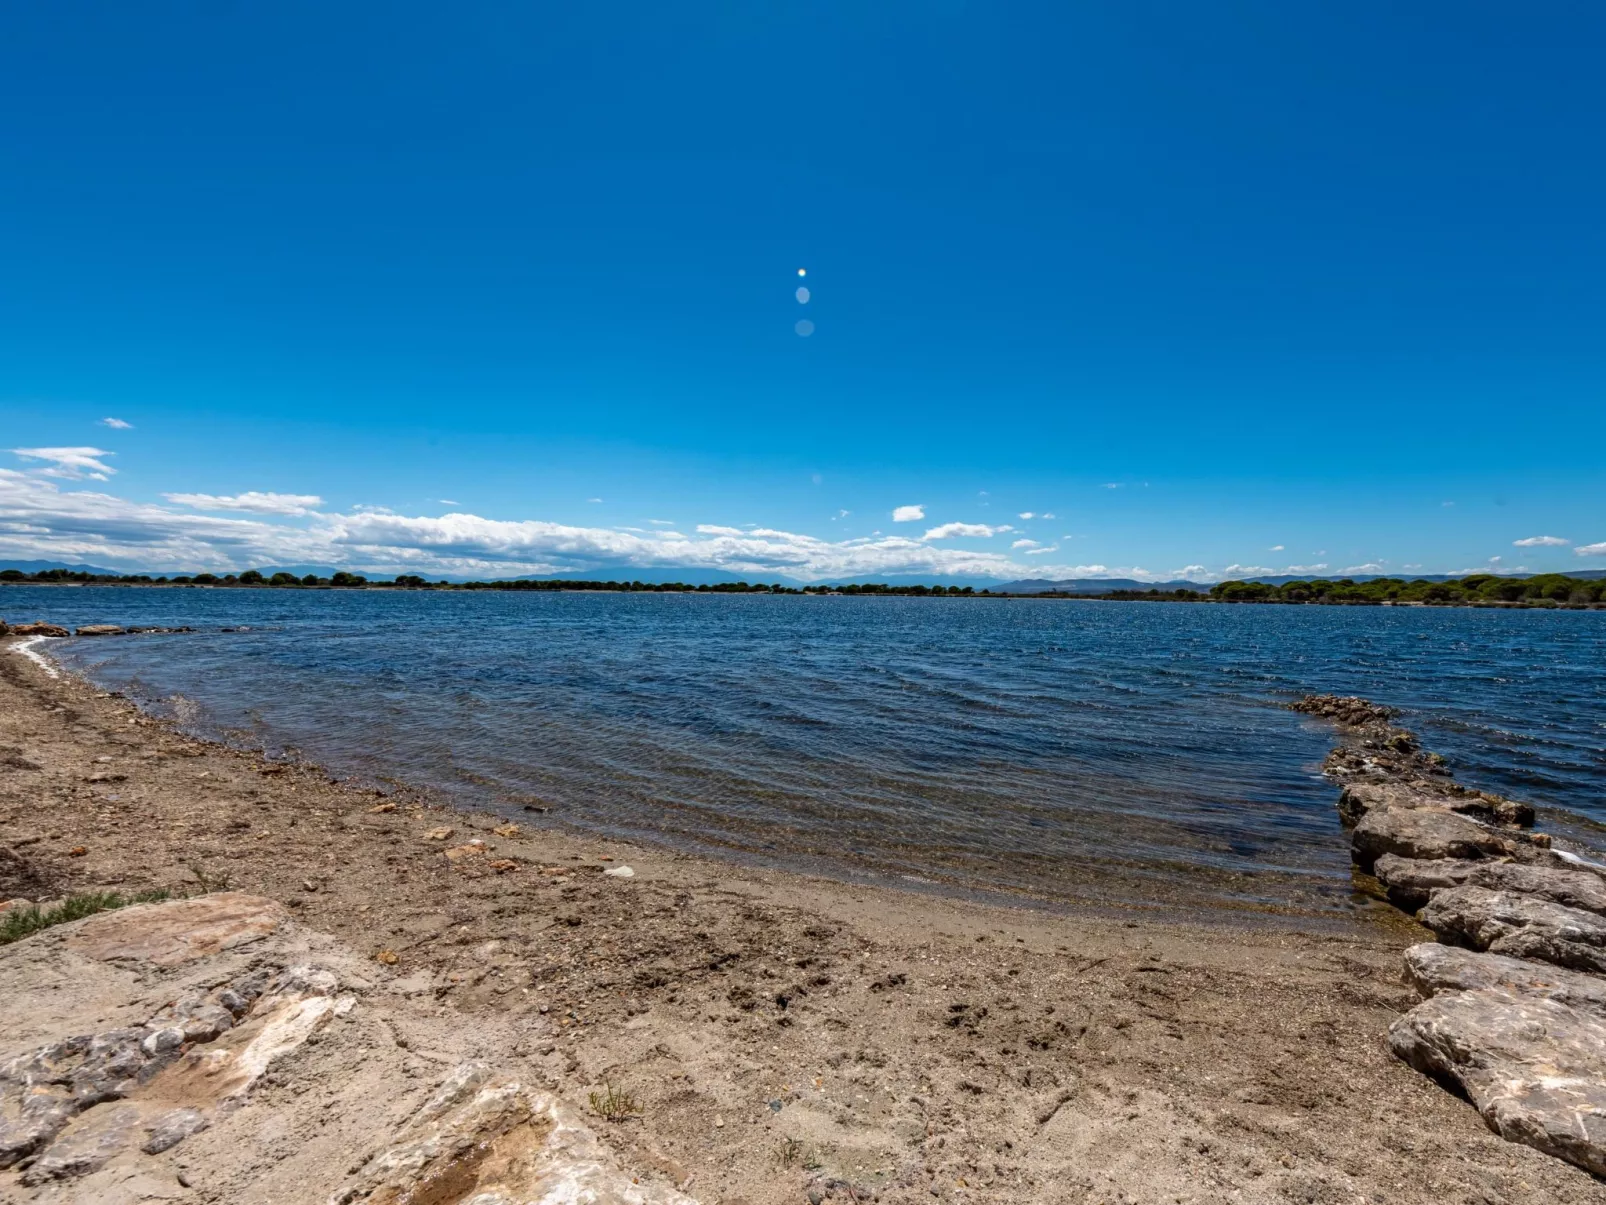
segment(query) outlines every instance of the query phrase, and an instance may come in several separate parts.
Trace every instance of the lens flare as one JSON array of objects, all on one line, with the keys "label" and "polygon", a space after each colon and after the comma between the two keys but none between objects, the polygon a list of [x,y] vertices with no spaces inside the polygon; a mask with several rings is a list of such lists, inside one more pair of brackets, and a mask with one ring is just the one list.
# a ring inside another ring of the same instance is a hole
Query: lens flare
[{"label": "lens flare", "polygon": [[795,293],[796,298],[799,304],[808,304],[811,295],[809,289],[805,287],[799,287]]},{"label": "lens flare", "polygon": [[815,329],[815,324],[809,320],[805,319],[797,322],[794,328],[798,336],[807,338],[812,335]]}]

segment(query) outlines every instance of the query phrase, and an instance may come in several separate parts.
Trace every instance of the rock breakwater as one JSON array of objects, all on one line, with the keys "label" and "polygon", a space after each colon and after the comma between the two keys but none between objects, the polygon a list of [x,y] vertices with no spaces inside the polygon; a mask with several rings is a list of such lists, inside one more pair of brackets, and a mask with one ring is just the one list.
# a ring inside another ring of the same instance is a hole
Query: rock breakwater
[{"label": "rock breakwater", "polygon": [[1444,759],[1422,749],[1415,734],[1393,724],[1397,711],[1365,700],[1324,695],[1302,698],[1292,709],[1336,722],[1344,738],[1323,763],[1326,774],[1345,783],[1338,802],[1357,868],[1376,882],[1379,893],[1433,931],[1438,941],[1414,946],[1405,954],[1405,978],[1425,999],[1390,1025],[1389,1046],[1406,1063],[1465,1094],[1493,1131],[1606,1177],[1606,869],[1556,847],[1548,835],[1535,831],[1532,807],[1456,783]]}]

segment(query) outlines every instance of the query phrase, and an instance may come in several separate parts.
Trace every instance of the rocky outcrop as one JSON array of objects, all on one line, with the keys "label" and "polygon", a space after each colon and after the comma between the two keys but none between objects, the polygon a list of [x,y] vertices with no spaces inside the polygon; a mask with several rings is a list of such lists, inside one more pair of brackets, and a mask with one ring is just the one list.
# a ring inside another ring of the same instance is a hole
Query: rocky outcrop
[{"label": "rocky outcrop", "polygon": [[69,637],[70,633],[67,628],[57,625],[40,622],[13,625],[10,630],[10,634],[17,636]]},{"label": "rocky outcrop", "polygon": [[1426,808],[1454,812],[1483,822],[1524,827],[1532,825],[1535,813],[1530,805],[1475,791],[1446,789],[1429,791],[1414,787],[1388,782],[1360,782],[1346,785],[1340,795],[1338,805],[1341,817],[1346,824],[1353,825],[1369,812],[1383,807],[1404,808]]},{"label": "rocky outcrop", "polygon": [[125,634],[125,629],[119,625],[109,624],[80,625],[76,630],[76,635],[80,637],[92,637],[118,635]]},{"label": "rocky outcrop", "polygon": [[1596,976],[1606,971],[1606,877],[1552,849],[1548,835],[1525,831],[1535,820],[1531,806],[1455,784],[1442,759],[1421,749],[1413,733],[1391,726],[1395,712],[1357,699],[1315,696],[1294,705],[1299,711],[1332,719],[1346,727],[1346,740],[1323,764],[1327,773],[1345,783],[1338,802],[1358,868],[1373,875],[1395,905],[1413,911],[1443,942],[1418,944],[1406,954],[1406,979],[1427,999],[1391,1025],[1390,1049],[1409,1064],[1464,1093],[1495,1132],[1606,1176],[1606,980]]},{"label": "rocky outcrop", "polygon": [[1498,990],[1531,997],[1540,997],[1606,1016],[1606,979],[1518,958],[1470,950],[1427,941],[1409,948],[1405,956],[1406,979],[1425,998],[1449,991]]},{"label": "rocky outcrop", "polygon": [[437,1012],[430,992],[392,980],[382,966],[297,923],[275,902],[235,892],[110,911],[0,947],[0,1200],[21,1205],[96,1205],[154,1199],[463,1205],[530,1205],[562,1201],[612,1205],[696,1205],[662,1179],[625,1170],[574,1106],[538,1086],[549,1070],[530,1062],[529,1029],[484,1015],[471,1027]]},{"label": "rocky outcrop", "polygon": [[1416,860],[1460,859],[1471,860],[1509,856],[1513,848],[1512,843],[1490,828],[1454,813],[1425,808],[1379,808],[1366,813],[1351,834],[1352,853],[1357,865],[1370,872],[1378,858],[1387,855]]},{"label": "rocky outcrop", "polygon": [[1390,900],[1400,907],[1413,912],[1425,905],[1433,892],[1468,884],[1496,891],[1513,892],[1606,916],[1606,879],[1590,870],[1499,861],[1470,861],[1454,859],[1417,860],[1386,853],[1375,860],[1372,873],[1386,889]]},{"label": "rocky outcrop", "polygon": [[1392,1024],[1388,1038],[1393,1052],[1418,1070],[1459,1087],[1496,1133],[1580,1165],[1595,1174],[1606,1176],[1606,1018],[1548,998],[1489,989],[1438,993]]},{"label": "rocky outcrop", "polygon": [[1423,924],[1434,931],[1441,941],[1590,972],[1606,972],[1606,917],[1511,891],[1496,891],[1466,884],[1434,893],[1419,915]]}]

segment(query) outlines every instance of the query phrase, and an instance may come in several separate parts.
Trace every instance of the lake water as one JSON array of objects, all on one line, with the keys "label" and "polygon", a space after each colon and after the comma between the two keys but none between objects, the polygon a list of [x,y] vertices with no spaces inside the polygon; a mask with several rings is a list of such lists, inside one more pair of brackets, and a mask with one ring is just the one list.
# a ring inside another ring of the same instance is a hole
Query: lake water
[{"label": "lake water", "polygon": [[1047,901],[1333,913],[1354,909],[1347,846],[1333,807],[1337,789],[1317,773],[1333,733],[1284,705],[1304,692],[1356,693],[1404,709],[1401,721],[1451,761],[1461,781],[1535,802],[1545,825],[1597,850],[1606,805],[1606,613],[1454,609],[1225,606],[1025,600],[1,587],[0,616],[65,621],[194,625],[197,634],[50,642],[60,661],[204,734],[320,762],[340,775],[407,782],[520,816],[529,803],[578,828],[852,877]]}]

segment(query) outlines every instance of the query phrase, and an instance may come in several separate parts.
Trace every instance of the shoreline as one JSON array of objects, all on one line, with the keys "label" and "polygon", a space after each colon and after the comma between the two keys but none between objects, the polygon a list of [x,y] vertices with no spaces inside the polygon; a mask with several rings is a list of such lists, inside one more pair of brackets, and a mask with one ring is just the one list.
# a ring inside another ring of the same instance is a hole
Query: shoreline
[{"label": "shoreline", "polygon": [[[658,1169],[707,1202],[797,1203],[809,1193],[889,1201],[1443,1201],[1603,1201],[1606,1193],[1588,1174],[1492,1135],[1474,1110],[1391,1057],[1379,1036],[1415,999],[1399,980],[1399,952],[1427,933],[1408,920],[1341,933],[1054,913],[746,866],[522,823],[332,780],[316,766],[286,764],[192,738],[69,673],[56,677],[0,640],[0,840],[40,876],[35,898],[89,888],[232,886],[283,901],[303,924],[337,935],[443,1016],[504,1018],[521,1028],[557,1090],[577,1102],[600,1083],[620,1081],[641,1100],[641,1116],[603,1133],[631,1164]],[[785,1166],[776,1153],[794,1139],[816,1165]]]}]

